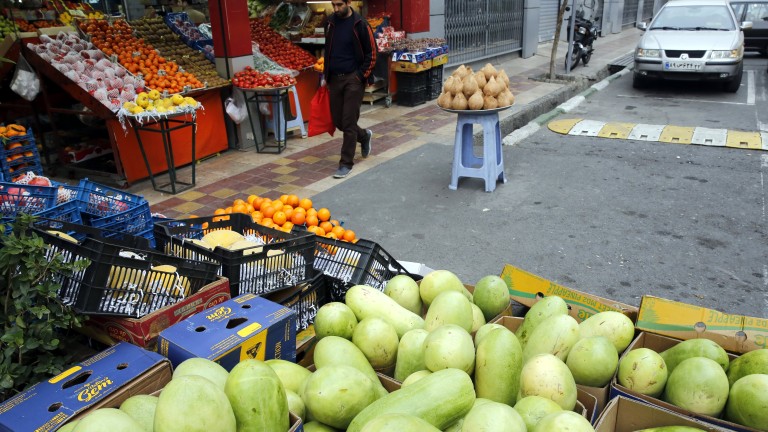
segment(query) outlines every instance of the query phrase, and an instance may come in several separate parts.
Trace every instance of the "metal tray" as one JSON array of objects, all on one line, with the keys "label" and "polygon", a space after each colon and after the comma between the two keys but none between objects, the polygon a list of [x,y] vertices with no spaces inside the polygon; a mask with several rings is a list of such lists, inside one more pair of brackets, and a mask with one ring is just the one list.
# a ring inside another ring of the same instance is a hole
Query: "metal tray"
[{"label": "metal tray", "polygon": [[444,111],[452,113],[458,113],[456,114],[463,113],[484,114],[497,113],[505,110],[511,108],[514,104],[510,105],[493,109],[481,110],[460,110],[448,109],[437,106]]}]

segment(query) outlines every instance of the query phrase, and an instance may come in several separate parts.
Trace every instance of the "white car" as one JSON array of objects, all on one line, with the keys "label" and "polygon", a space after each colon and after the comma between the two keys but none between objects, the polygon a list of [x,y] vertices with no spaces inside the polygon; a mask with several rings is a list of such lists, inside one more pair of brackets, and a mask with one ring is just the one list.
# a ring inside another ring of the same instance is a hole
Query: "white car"
[{"label": "white car", "polygon": [[638,44],[634,58],[633,87],[642,88],[649,80],[677,80],[722,82],[726,91],[737,92],[740,87],[743,69],[744,40],[743,29],[752,27],[752,22],[744,22],[739,25],[727,0],[672,0],[665,4],[654,17],[649,26],[642,22],[637,27],[645,31]]}]

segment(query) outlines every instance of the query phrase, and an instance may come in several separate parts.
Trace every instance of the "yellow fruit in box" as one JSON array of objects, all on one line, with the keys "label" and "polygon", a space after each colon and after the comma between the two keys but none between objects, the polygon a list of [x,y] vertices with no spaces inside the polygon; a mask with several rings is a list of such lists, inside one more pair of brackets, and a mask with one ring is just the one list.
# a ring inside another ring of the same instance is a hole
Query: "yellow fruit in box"
[{"label": "yellow fruit in box", "polygon": [[184,97],[184,103],[185,103],[190,106],[194,107],[197,106],[198,103],[194,98],[190,97]]},{"label": "yellow fruit in box", "polygon": [[169,265],[159,265],[151,268],[151,273],[145,285],[145,289],[153,293],[165,293],[177,297],[187,297],[190,293],[190,283],[187,277],[178,275],[176,267]]},{"label": "yellow fruit in box", "polygon": [[65,233],[58,231],[53,230],[49,230],[47,232],[55,236],[76,244],[80,243],[76,240],[76,239]]},{"label": "yellow fruit in box", "polygon": [[245,240],[245,237],[238,233],[231,230],[222,229],[224,230],[219,230],[211,231],[202,238],[202,241],[213,247],[217,247],[217,246],[226,248],[239,241]]},{"label": "yellow fruit in box", "polygon": [[266,261],[266,267],[270,270],[277,270],[283,268],[289,268],[293,267],[293,257],[290,255],[285,253],[285,251],[277,249],[272,249],[267,252],[267,257],[269,257]]},{"label": "yellow fruit in box", "polygon": [[241,240],[229,245],[226,249],[233,251],[243,250],[243,255],[248,255],[263,252],[260,244],[253,241],[247,240]]},{"label": "yellow fruit in box", "polygon": [[140,113],[144,112],[144,109],[140,106],[136,105],[138,106],[134,106],[130,111],[130,113],[135,115]]},{"label": "yellow fruit in box", "polygon": [[174,94],[171,98],[174,105],[179,105],[183,103],[184,103],[185,98],[182,95],[178,94]]},{"label": "yellow fruit in box", "polygon": [[151,90],[148,94],[149,99],[153,100],[154,101],[159,99],[161,95],[159,91],[157,90]]},{"label": "yellow fruit in box", "polygon": [[155,107],[156,112],[161,113],[166,113],[168,111],[164,106],[160,105],[160,106]]},{"label": "yellow fruit in box", "polygon": [[123,108],[129,111],[133,109],[133,108],[137,106],[136,103],[130,101],[123,103]]},{"label": "yellow fruit in box", "polygon": [[[137,290],[140,288],[139,283],[143,281],[145,276],[145,272],[141,270],[116,266],[112,266],[110,270],[107,286],[110,288],[118,290]],[[124,292],[119,296],[123,297]]]}]

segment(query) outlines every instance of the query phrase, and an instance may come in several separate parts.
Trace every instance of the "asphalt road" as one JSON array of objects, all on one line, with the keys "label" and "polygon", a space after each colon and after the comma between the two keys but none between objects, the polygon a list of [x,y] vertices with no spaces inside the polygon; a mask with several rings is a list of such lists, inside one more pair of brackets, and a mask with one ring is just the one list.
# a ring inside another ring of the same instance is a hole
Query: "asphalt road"
[{"label": "asphalt road", "polygon": [[[768,193],[768,152],[751,150],[564,135],[543,128],[529,138],[503,151],[508,182],[485,194],[481,180],[461,179],[457,192],[448,189],[453,151],[451,143],[430,143],[343,182],[314,198],[316,204],[336,209],[334,214],[365,238],[375,240],[398,259],[425,263],[432,268],[453,270],[466,283],[473,284],[486,274],[499,274],[505,262],[570,287],[636,305],[645,293],[735,313],[768,317],[768,217],[765,210]],[[558,117],[759,131],[768,122],[767,59],[750,57],[741,90],[732,95],[710,85],[659,85],[643,91],[633,90],[630,75],[614,80],[607,88],[590,97],[574,111]]]}]

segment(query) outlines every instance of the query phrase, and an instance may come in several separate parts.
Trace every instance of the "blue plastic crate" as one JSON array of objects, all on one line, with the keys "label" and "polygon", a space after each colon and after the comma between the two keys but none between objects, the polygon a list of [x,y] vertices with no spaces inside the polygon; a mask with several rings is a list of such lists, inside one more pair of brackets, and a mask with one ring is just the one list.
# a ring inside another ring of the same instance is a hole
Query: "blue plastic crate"
[{"label": "blue plastic crate", "polygon": [[[0,148],[0,169],[4,178],[9,180],[30,171],[38,175],[42,175],[43,173],[41,160],[34,137],[31,132],[26,135],[3,140],[3,144]],[[6,150],[6,147],[18,143],[22,145],[15,148]]]},{"label": "blue plastic crate", "polygon": [[148,210],[148,203],[143,197],[136,195],[117,189],[89,181],[87,178],[80,181],[77,198],[81,212],[91,216],[86,219],[98,219],[120,214],[145,204]]},{"label": "blue plastic crate", "polygon": [[148,201],[144,201],[141,205],[135,207],[113,215],[95,219],[91,219],[89,224],[94,227],[107,229],[120,232],[128,233],[136,236],[140,236],[148,230],[152,231],[154,225]]},{"label": "blue plastic crate", "polygon": [[150,227],[141,231],[135,231],[141,228],[139,225],[134,226],[128,225],[122,221],[117,222],[100,226],[98,228],[106,230],[104,237],[107,238],[120,237],[117,233],[124,234],[129,234],[138,237],[144,238],[148,241],[151,248],[154,249],[156,245],[154,235],[154,224],[150,222]]},{"label": "blue plastic crate", "polygon": [[84,239],[85,235],[74,231],[68,232],[63,229],[64,224],[58,224],[52,221],[58,221],[81,225],[83,224],[79,207],[76,201],[70,201],[55,206],[50,209],[37,213],[36,216],[52,220],[50,229],[53,229],[65,232],[80,241]]},{"label": "blue plastic crate", "polygon": [[[5,223],[9,223],[13,221],[19,213],[35,214],[53,208],[56,204],[56,200],[57,188],[44,186],[25,185],[13,183],[2,182],[0,185],[0,212],[2,215],[0,222]],[[6,229],[7,231],[11,228],[9,224]]]}]

